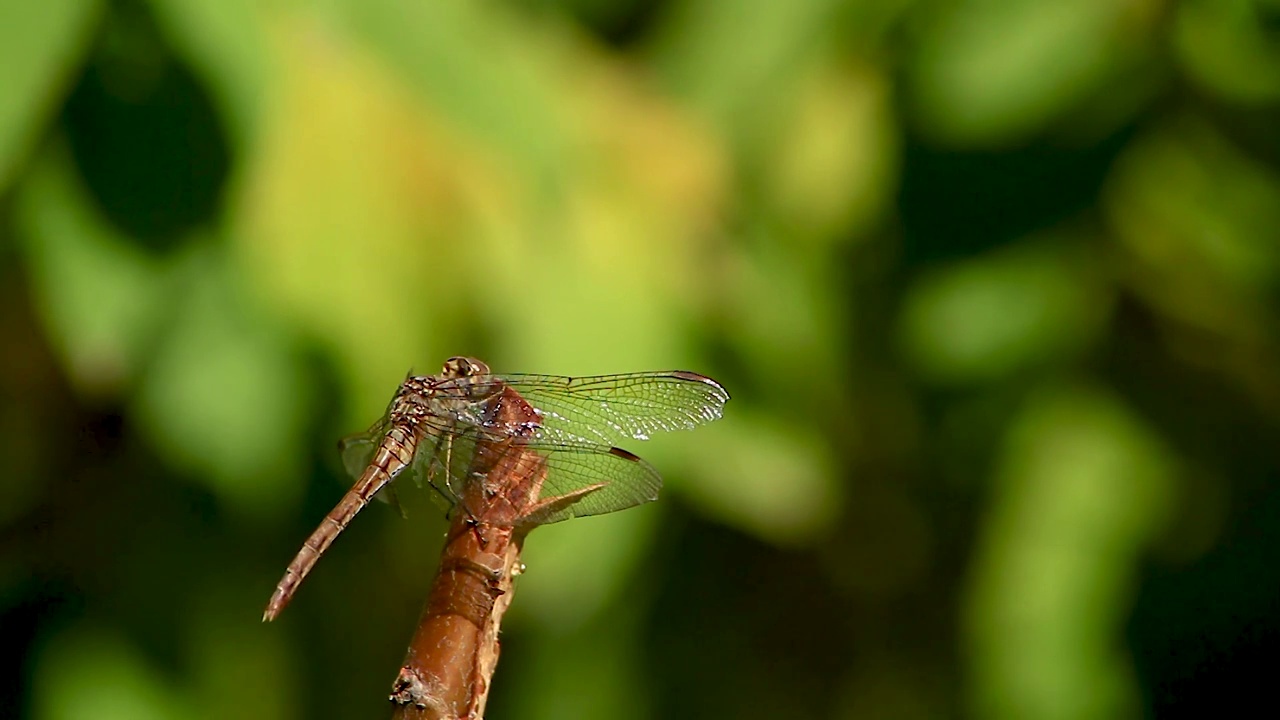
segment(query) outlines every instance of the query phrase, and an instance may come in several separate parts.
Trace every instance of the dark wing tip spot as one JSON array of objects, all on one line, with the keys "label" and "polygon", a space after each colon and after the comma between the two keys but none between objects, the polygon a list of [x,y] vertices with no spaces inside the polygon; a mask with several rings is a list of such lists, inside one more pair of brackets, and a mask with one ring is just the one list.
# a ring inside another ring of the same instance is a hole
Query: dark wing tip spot
[{"label": "dark wing tip spot", "polygon": [[681,379],[692,381],[709,383],[718,385],[715,381],[708,377],[691,371],[676,370],[671,372],[672,375]]},{"label": "dark wing tip spot", "polygon": [[693,382],[699,382],[710,386],[716,390],[717,395],[721,396],[724,401],[730,398],[729,394],[725,388],[718,382],[712,378],[701,374],[690,371],[678,371],[672,371],[672,376],[685,380]]},{"label": "dark wing tip spot", "polygon": [[616,447],[610,447],[608,452],[611,454],[632,462],[643,462],[640,457],[624,449]]}]

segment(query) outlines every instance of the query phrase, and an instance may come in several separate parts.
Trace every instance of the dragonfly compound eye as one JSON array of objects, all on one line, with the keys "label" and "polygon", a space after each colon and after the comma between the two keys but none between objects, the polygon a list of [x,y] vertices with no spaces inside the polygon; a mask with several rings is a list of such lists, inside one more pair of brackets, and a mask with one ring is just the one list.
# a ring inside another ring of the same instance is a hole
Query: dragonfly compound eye
[{"label": "dragonfly compound eye", "polygon": [[444,364],[443,373],[445,377],[471,377],[490,374],[490,370],[487,364],[474,358],[456,356],[448,359]]}]

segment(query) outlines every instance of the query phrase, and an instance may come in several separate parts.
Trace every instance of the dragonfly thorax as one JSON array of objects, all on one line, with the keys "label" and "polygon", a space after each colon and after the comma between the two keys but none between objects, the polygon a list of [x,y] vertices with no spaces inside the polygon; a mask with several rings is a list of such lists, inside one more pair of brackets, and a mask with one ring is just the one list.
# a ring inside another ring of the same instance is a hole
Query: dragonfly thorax
[{"label": "dragonfly thorax", "polygon": [[431,408],[427,399],[432,391],[432,379],[427,377],[411,376],[402,383],[390,406],[387,418],[391,426],[407,426],[415,428],[423,418],[430,414]]}]

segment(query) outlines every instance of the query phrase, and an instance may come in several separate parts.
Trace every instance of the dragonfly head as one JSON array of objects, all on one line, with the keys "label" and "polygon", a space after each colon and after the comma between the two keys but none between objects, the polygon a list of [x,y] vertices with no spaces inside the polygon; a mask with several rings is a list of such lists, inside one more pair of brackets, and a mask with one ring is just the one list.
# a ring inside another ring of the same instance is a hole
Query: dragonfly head
[{"label": "dragonfly head", "polygon": [[448,359],[444,364],[442,374],[444,378],[459,378],[489,375],[491,371],[487,364],[475,358],[456,356]]}]

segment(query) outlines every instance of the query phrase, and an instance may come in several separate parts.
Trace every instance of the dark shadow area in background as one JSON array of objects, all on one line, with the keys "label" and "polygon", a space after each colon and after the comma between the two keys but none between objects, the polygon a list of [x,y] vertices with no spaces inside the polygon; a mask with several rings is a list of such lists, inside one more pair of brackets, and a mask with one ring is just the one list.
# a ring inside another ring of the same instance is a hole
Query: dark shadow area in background
[{"label": "dark shadow area in background", "polygon": [[1095,207],[1100,189],[1116,156],[1124,149],[1134,131],[1128,127],[1093,145],[1081,147],[1055,146],[1043,143],[1005,151],[963,153],[933,147],[918,139],[910,139],[904,149],[904,171],[897,203],[903,232],[901,267],[913,267],[968,257],[1051,227]]},{"label": "dark shadow area in background", "polygon": [[117,2],[103,24],[82,75],[65,104],[62,120],[77,167],[104,214],[124,232],[154,251],[166,251],[182,240],[183,233],[215,220],[232,158],[220,120],[207,91],[167,44],[149,10],[139,2]]},{"label": "dark shadow area in background", "polygon": [[[1168,548],[1157,547],[1144,565],[1125,636],[1150,717],[1221,717],[1224,707],[1275,707],[1273,667],[1280,650],[1280,467],[1275,450],[1280,428],[1262,401],[1215,373],[1188,363],[1169,348],[1167,320],[1155,316],[1137,299],[1122,297],[1103,368],[1112,383],[1161,432],[1188,473],[1176,479],[1175,515],[1161,533]],[[1186,525],[1213,500],[1205,492],[1228,500],[1214,535],[1203,537],[1205,530]],[[1210,541],[1204,549],[1184,549],[1188,536]],[[1228,338],[1205,337],[1205,344],[1220,344]]]},{"label": "dark shadow area in background", "polygon": [[83,612],[83,602],[76,590],[54,578],[36,575],[17,588],[18,604],[5,607],[0,615],[0,628],[4,629],[5,654],[0,656],[0,717],[9,718],[33,717],[29,694],[34,677],[31,659],[36,656],[30,651],[60,634],[70,624],[70,620]]},{"label": "dark shadow area in background", "polygon": [[[1243,493],[1237,498],[1243,503],[1226,523],[1231,529],[1209,553],[1187,566],[1150,565],[1138,596],[1129,630],[1140,686],[1146,695],[1149,715],[1156,717],[1221,717],[1224,707],[1257,708],[1256,717],[1269,716],[1275,708],[1274,664],[1280,652],[1280,519],[1280,499],[1270,487],[1261,492]],[[1280,475],[1257,479],[1274,487]]]},{"label": "dark shadow area in background", "polygon": [[574,22],[585,28],[592,37],[615,48],[624,49],[643,42],[650,36],[653,27],[669,8],[670,0],[513,0],[512,4],[525,7],[532,11],[550,11],[571,17]]},{"label": "dark shadow area in background", "polygon": [[649,628],[642,666],[654,673],[651,700],[655,718],[829,718],[841,678],[857,655],[861,620],[851,612],[847,598],[840,597],[826,582],[812,554],[777,549],[741,533],[690,516],[682,509],[669,513],[671,534],[664,538],[655,567],[663,570],[645,625]]}]

